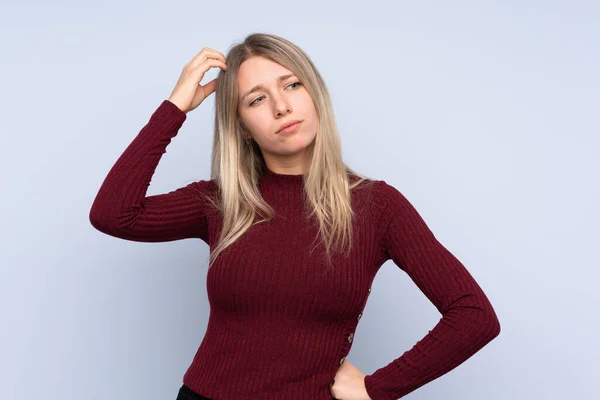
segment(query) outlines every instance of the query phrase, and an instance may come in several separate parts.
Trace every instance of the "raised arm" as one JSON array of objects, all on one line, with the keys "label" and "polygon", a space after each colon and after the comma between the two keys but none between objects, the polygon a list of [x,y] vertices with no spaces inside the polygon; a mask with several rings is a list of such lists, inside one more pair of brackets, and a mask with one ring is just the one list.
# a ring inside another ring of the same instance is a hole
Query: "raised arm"
[{"label": "raised arm", "polygon": [[146,242],[159,242],[190,238],[200,238],[208,243],[208,227],[206,216],[212,204],[205,197],[206,193],[214,199],[215,186],[213,181],[198,181],[166,194],[146,196],[147,189],[159,161],[171,140],[178,132],[186,118],[186,113],[195,109],[212,93],[216,90],[216,78],[204,85],[200,84],[206,72],[211,68],[219,68],[223,71],[227,70],[225,55],[206,46],[189,62],[185,64],[176,85],[168,99],[164,100],[109,172],[96,197],[89,215],[90,222],[97,229],[107,234],[124,239]]},{"label": "raised arm", "polygon": [[412,348],[384,367],[365,377],[365,387],[372,400],[396,400],[455,368],[477,352],[500,333],[499,321],[491,304],[481,288],[460,261],[439,242],[411,203],[397,189],[383,181],[379,181],[381,200],[387,206],[379,220],[382,228],[381,244],[388,258],[406,273],[442,315],[440,321],[419,341]]},{"label": "raised arm", "polygon": [[200,238],[207,242],[208,238],[206,215],[209,204],[202,199],[202,194],[211,193],[213,181],[199,181],[165,194],[146,196],[151,179],[160,160],[172,138],[176,135],[186,118],[186,114],[170,101],[164,100],[152,115],[150,119],[118,159],[109,172],[101,186],[92,205],[89,215],[90,222],[99,231],[118,238],[142,242],[159,242],[172,241],[187,238]]}]

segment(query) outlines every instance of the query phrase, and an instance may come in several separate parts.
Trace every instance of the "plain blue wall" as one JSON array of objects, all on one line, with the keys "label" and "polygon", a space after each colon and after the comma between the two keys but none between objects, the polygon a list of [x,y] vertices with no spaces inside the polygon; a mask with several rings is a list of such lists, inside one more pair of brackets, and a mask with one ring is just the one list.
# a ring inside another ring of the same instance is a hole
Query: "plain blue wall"
[{"label": "plain blue wall", "polygon": [[[322,1],[221,3],[192,1],[58,2],[3,1],[0,15],[2,111],[0,285],[0,399],[89,400],[112,399],[174,400],[184,373],[202,339],[209,313],[205,287],[207,245],[197,240],[155,244],[129,242],[105,236],[92,228],[87,218],[94,196],[111,166],[174,87],[183,66],[206,45],[222,52],[253,31],[275,33],[294,41],[310,54],[329,86],[338,118],[346,162],[359,172],[394,185],[413,203],[439,239],[466,265],[492,301],[501,322],[502,334],[461,366],[410,394],[410,399],[590,399],[599,374],[598,278],[599,131],[600,11],[596,1],[445,1],[340,3],[331,6]],[[378,274],[348,359],[367,375],[401,355],[436,325],[441,315],[402,271],[389,261]],[[160,163],[147,194],[162,193],[209,176],[214,96],[192,112]],[[204,82],[217,75],[213,69]]]}]

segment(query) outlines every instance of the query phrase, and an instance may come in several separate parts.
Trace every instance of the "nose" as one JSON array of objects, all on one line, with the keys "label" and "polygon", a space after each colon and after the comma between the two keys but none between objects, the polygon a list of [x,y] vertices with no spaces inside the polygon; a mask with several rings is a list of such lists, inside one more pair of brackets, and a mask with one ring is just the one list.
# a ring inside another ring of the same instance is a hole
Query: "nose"
[{"label": "nose", "polygon": [[279,95],[275,97],[274,98],[273,106],[274,108],[274,113],[279,117],[286,114],[291,112],[292,111],[291,106],[287,100],[284,95]]}]

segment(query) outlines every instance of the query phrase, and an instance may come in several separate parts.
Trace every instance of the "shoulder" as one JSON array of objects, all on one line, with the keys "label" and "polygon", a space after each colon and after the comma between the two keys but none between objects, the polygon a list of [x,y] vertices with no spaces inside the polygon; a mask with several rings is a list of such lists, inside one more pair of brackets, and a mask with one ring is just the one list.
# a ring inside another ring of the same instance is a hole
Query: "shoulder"
[{"label": "shoulder", "polygon": [[378,222],[384,223],[395,218],[411,218],[418,214],[414,207],[401,190],[384,180],[376,180],[374,186],[373,200],[379,213]]},{"label": "shoulder", "polygon": [[376,193],[379,200],[383,203],[387,204],[392,203],[396,203],[402,201],[406,201],[406,199],[402,192],[397,188],[384,180],[377,180],[375,186]]},{"label": "shoulder", "polygon": [[360,176],[353,174],[348,174],[348,182],[350,191],[353,198],[358,199],[363,199],[369,202],[372,201],[373,191],[377,182],[377,181],[365,176]]},{"label": "shoulder", "polygon": [[351,175],[349,180],[352,196],[354,203],[358,209],[363,209],[367,210],[369,215],[378,223],[389,219],[385,218],[385,213],[395,213],[395,208],[405,202],[406,200],[400,191],[393,186],[389,184],[384,180],[367,177],[360,177],[355,175]]}]

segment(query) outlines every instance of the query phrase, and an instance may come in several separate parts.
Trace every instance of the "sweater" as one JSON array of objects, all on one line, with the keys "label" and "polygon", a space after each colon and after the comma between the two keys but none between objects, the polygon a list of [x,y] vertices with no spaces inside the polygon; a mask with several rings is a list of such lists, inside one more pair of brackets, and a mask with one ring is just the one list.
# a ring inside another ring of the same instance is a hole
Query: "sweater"
[{"label": "sweater", "polygon": [[[351,191],[352,207],[356,214],[353,220],[353,246],[350,254],[333,253],[332,266],[328,267],[323,251],[313,250],[319,227],[314,220],[308,220],[303,199],[303,175],[278,174],[267,167],[258,184],[259,192],[276,213],[274,219],[253,226],[220,254],[207,272],[206,285],[210,312],[205,335],[182,381],[196,393],[214,400],[332,400],[330,384],[352,347],[355,332],[370,294],[372,283],[380,267],[389,260],[406,273],[442,315],[439,322],[415,345],[386,365],[364,376],[364,384],[371,400],[391,400],[400,398],[460,365],[500,333],[500,325],[491,303],[464,265],[438,241],[421,216],[401,192],[383,180],[368,180]],[[212,249],[221,227],[221,215],[202,195],[216,195],[217,186],[214,180],[199,180],[167,193],[147,196],[147,189],[160,159],[186,119],[186,113],[165,99],[112,167],[101,185],[90,210],[89,219],[94,228],[112,237],[139,242],[165,242],[186,239],[200,239]]]}]

